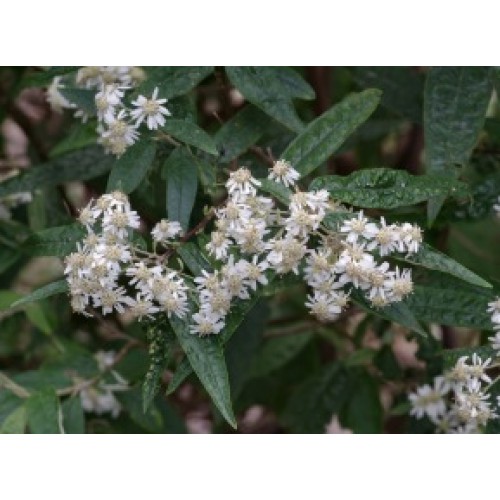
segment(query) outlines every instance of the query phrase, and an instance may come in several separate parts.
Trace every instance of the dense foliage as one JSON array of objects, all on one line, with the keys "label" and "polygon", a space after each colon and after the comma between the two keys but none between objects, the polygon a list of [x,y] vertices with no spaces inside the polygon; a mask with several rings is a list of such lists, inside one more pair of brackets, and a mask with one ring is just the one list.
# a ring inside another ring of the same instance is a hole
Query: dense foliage
[{"label": "dense foliage", "polygon": [[0,188],[0,433],[260,432],[498,432],[500,386],[496,376],[500,346],[500,276],[498,268],[500,169],[500,109],[497,99],[500,75],[495,68],[462,68],[108,67],[1,68],[0,120],[3,124]]}]

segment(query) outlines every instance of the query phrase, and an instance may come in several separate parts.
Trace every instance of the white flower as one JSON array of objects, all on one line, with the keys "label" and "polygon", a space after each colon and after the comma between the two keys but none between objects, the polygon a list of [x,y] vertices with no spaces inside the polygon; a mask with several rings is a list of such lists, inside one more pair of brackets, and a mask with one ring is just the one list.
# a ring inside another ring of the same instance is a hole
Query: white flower
[{"label": "white flower", "polygon": [[372,239],[376,235],[378,230],[376,224],[369,222],[364,216],[362,211],[360,211],[357,217],[347,220],[343,224],[340,228],[340,233],[347,233],[346,241],[349,243],[356,243],[359,238]]},{"label": "white flower", "polygon": [[170,318],[172,314],[180,318],[184,318],[188,310],[187,297],[183,295],[170,294],[159,301],[160,304],[167,313],[168,317]]},{"label": "white flower", "polygon": [[334,292],[328,293],[323,293],[315,290],[312,295],[308,295],[308,300],[305,304],[307,308],[309,308],[312,314],[317,317],[320,322],[329,322],[337,319],[342,310],[342,302],[339,303],[339,297],[346,297],[342,295],[338,295]]},{"label": "white flower", "polygon": [[421,228],[417,225],[412,225],[408,223],[404,223],[399,229],[400,233],[400,237],[402,241],[405,245],[408,253],[414,253],[418,252],[420,245],[423,241],[422,232]]},{"label": "white flower", "polygon": [[380,227],[377,227],[377,231],[372,235],[373,239],[368,244],[366,249],[371,250],[377,249],[382,257],[390,254],[398,248],[398,241],[400,234],[394,225],[387,226],[385,219],[381,217]]},{"label": "white flower", "polygon": [[497,331],[494,336],[488,338],[491,344],[491,347],[499,352],[497,352],[497,356],[500,356],[500,335],[500,331]]},{"label": "white flower", "polygon": [[164,243],[178,235],[182,232],[182,228],[179,222],[175,221],[170,221],[163,219],[158,223],[156,224],[151,232],[154,241]]},{"label": "white flower", "polygon": [[156,86],[150,100],[140,94],[136,101],[132,101],[132,104],[137,107],[130,113],[132,118],[136,120],[135,126],[138,128],[144,119],[149,130],[155,130],[159,127],[165,124],[165,116],[170,116],[171,114],[169,110],[161,105],[167,102],[167,99],[157,99],[159,90]]},{"label": "white flower", "polygon": [[270,179],[283,184],[287,187],[289,186],[293,186],[300,177],[299,172],[294,169],[288,161],[284,160],[277,160],[271,168],[268,177]]},{"label": "white flower", "polygon": [[403,300],[404,297],[409,294],[413,291],[413,283],[411,273],[411,269],[403,269],[401,273],[399,267],[396,266],[395,272],[393,274],[389,275],[386,284],[386,289],[390,292],[390,296],[391,302],[397,302]]},{"label": "white flower", "polygon": [[493,208],[496,213],[496,215],[500,217],[500,195],[497,200],[497,203],[493,205]]},{"label": "white flower", "polygon": [[205,246],[210,255],[215,255],[216,260],[225,260],[227,257],[228,253],[227,253],[231,245],[231,241],[227,238],[226,234],[220,231],[213,231],[211,234],[211,241]]},{"label": "white flower", "polygon": [[69,102],[61,93],[58,89],[64,88],[64,86],[61,82],[61,77],[57,76],[53,80],[49,87],[47,89],[47,101],[50,105],[52,110],[58,113],[62,113],[64,108],[74,108],[74,105]]},{"label": "white flower", "polygon": [[124,92],[115,85],[105,85],[95,96],[95,101],[97,112],[97,117],[99,121],[103,121],[107,124],[111,123],[115,120],[116,108],[117,106],[121,105],[121,99],[123,98]]},{"label": "white flower", "polygon": [[409,413],[419,419],[426,415],[433,420],[437,419],[446,413],[446,405],[443,396],[448,392],[448,388],[442,376],[434,378],[434,388],[427,384],[417,388],[416,392],[409,395],[409,399],[412,405],[412,408]]},{"label": "white flower", "polygon": [[190,333],[194,334],[198,334],[202,336],[214,334],[218,334],[224,328],[225,324],[223,320],[219,316],[209,309],[205,309],[200,311],[197,313],[193,314],[192,318],[194,322],[190,328]]},{"label": "white flower", "polygon": [[152,315],[160,311],[161,309],[153,305],[152,301],[138,293],[136,296],[136,299],[132,299],[130,303],[130,313],[140,321],[144,316],[151,319],[154,317]]},{"label": "white flower", "polygon": [[234,172],[230,172],[230,177],[226,183],[226,187],[230,195],[235,199],[244,200],[246,196],[256,196],[256,191],[255,186],[260,186],[261,182],[254,178],[248,168],[242,167]]}]

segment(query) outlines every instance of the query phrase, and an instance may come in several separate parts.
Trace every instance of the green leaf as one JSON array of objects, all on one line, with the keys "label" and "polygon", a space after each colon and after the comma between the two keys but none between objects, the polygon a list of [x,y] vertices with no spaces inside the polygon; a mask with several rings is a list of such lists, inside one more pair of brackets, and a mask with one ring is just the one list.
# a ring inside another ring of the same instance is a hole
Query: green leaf
[{"label": "green leaf", "polygon": [[303,132],[293,140],[283,153],[282,157],[287,160],[304,176],[312,172],[331,156],[360,125],[367,120],[379,104],[381,92],[375,89],[371,89],[358,93],[351,94],[309,124]]},{"label": "green leaf", "polygon": [[39,87],[48,86],[56,76],[63,76],[71,72],[75,72],[81,68],[79,67],[72,67],[55,66],[45,69],[34,69],[24,77],[21,83],[21,88],[32,87]]},{"label": "green leaf", "polygon": [[383,429],[383,409],[380,400],[379,391],[379,387],[376,381],[366,371],[361,371],[350,377],[353,379],[351,387],[350,396],[347,401],[341,412],[341,421],[342,425],[350,429],[355,433],[380,433]]},{"label": "green leaf", "polygon": [[376,88],[382,91],[381,105],[416,123],[422,123],[422,100],[424,85],[424,80],[423,75],[413,68],[405,67],[358,67],[354,69],[354,78],[356,82],[364,88]]},{"label": "green leaf", "polygon": [[283,420],[295,433],[324,433],[327,425],[334,414],[338,414],[351,393],[351,383],[347,371],[338,363],[333,363],[322,368],[320,372],[312,375],[293,392],[288,402],[283,415]]},{"label": "green leaf", "polygon": [[193,275],[198,276],[202,274],[202,270],[211,271],[212,267],[209,261],[200,249],[195,243],[191,242],[186,242],[177,248],[177,253],[182,259],[189,269],[193,274]]},{"label": "green leaf", "polygon": [[182,320],[174,316],[169,319],[180,344],[188,359],[190,364],[221,414],[232,427],[236,428],[236,420],[232,408],[228,375],[221,340],[218,336],[208,336],[204,338],[191,334],[189,329],[190,325],[190,319],[195,310],[194,303],[190,301],[186,319]]},{"label": "green leaf", "polygon": [[64,432],[68,434],[85,434],[85,419],[81,401],[79,396],[69,398],[61,404],[62,411]]},{"label": "green leaf", "polygon": [[42,164],[26,169],[20,174],[5,181],[0,184],[0,197],[24,191],[32,191],[42,186],[53,186],[63,183],[77,180],[82,181],[88,180],[102,175],[110,170],[115,161],[112,156],[105,155],[101,146],[91,146],[86,148],[72,152],[50,160]]},{"label": "green leaf", "polygon": [[195,201],[197,189],[197,167],[192,157],[183,149],[177,148],[168,158],[163,166],[163,170],[167,183],[167,210],[168,216],[171,221],[178,221],[186,232],[188,228],[191,212]]},{"label": "green leaf", "polygon": [[272,180],[266,178],[257,179],[261,182],[260,189],[272,195],[282,203],[288,206],[292,192],[285,186]]},{"label": "green leaf", "polygon": [[44,333],[49,336],[53,334],[54,327],[49,320],[46,310],[38,303],[32,303],[26,306],[25,312],[27,317],[33,325],[34,325]]},{"label": "green leaf", "polygon": [[23,434],[25,430],[26,424],[26,409],[24,405],[20,406],[7,416],[0,427],[0,434]]},{"label": "green leaf", "polygon": [[69,131],[50,151],[50,157],[53,158],[60,156],[66,153],[84,148],[95,144],[97,139],[96,126],[95,122],[90,121],[84,124],[75,123]]},{"label": "green leaf", "polygon": [[247,150],[251,146],[255,144],[262,136],[270,121],[267,115],[258,108],[250,104],[248,104],[221,127],[214,136],[213,140],[217,145],[220,152],[220,157],[219,161],[222,163],[229,163]]},{"label": "green leaf", "polygon": [[[412,331],[419,333],[423,335],[428,335],[419,323],[415,316],[406,303],[408,299],[403,302],[392,303],[382,308],[374,308],[364,296],[362,292],[353,288],[350,294],[351,299],[364,309],[378,316],[400,324],[408,328]],[[420,318],[417,314],[416,316]]]},{"label": "green leaf", "polygon": [[269,308],[265,301],[261,301],[248,313],[227,344],[226,352],[225,353],[232,395],[235,400],[241,392],[246,382],[249,378],[251,365],[260,344],[264,329],[267,323],[269,312]]},{"label": "green leaf", "polygon": [[149,344],[150,365],[145,377],[142,392],[144,413],[149,408],[160,388],[161,378],[169,362],[175,338],[169,327],[162,322],[153,324],[149,326],[146,333]]},{"label": "green leaf", "polygon": [[315,178],[308,189],[312,190],[325,189],[329,191],[334,199],[362,208],[382,208],[389,209],[416,204],[436,196],[465,196],[468,192],[466,184],[452,178],[442,175],[431,174],[414,176],[405,171],[382,168],[374,168],[357,171],[347,176],[340,176],[334,175]]},{"label": "green leaf", "polygon": [[82,240],[86,234],[85,228],[79,222],[71,225],[49,228],[35,233],[28,237],[21,247],[22,251],[32,256],[58,256],[63,257],[76,250],[76,243]]},{"label": "green leaf", "polygon": [[151,433],[159,433],[163,431],[164,423],[163,417],[160,411],[153,403],[145,413],[144,413],[142,396],[140,387],[137,387],[125,392],[116,393],[117,398],[125,410],[129,415],[132,421],[145,430]]},{"label": "green leaf", "polygon": [[79,108],[89,115],[93,115],[96,113],[95,98],[96,93],[95,90],[79,88],[75,87],[64,87],[59,89],[59,91],[70,103],[74,104]]},{"label": "green leaf", "polygon": [[174,373],[172,378],[167,388],[166,394],[167,396],[175,392],[193,372],[191,365],[187,357],[184,357],[181,361]]},{"label": "green leaf", "polygon": [[39,288],[30,294],[21,298],[13,303],[10,307],[18,307],[22,305],[38,301],[43,299],[57,294],[66,293],[68,290],[68,283],[65,279],[50,283],[44,286]]},{"label": "green leaf", "polygon": [[302,333],[288,336],[278,336],[272,337],[265,342],[253,362],[251,368],[251,377],[256,378],[268,375],[284,366],[298,355],[312,339],[313,335],[309,333]]},{"label": "green leaf", "polygon": [[154,67],[146,69],[148,78],[139,88],[137,93],[150,97],[155,87],[159,88],[158,98],[165,98],[169,99],[173,97],[179,96],[188,92],[209,75],[213,72],[213,67],[202,67],[190,66],[186,67],[178,66],[176,67]]},{"label": "green leaf", "polygon": [[153,162],[156,152],[156,143],[148,140],[142,140],[131,146],[115,163],[111,171],[108,181],[107,188],[107,192],[118,190],[128,194],[135,190],[146,176]]},{"label": "green leaf", "polygon": [[497,291],[471,285],[458,279],[440,273],[428,272],[424,278],[414,285],[414,292],[407,297],[405,302],[410,310],[421,320],[426,322],[488,330],[494,329],[490,317],[486,311],[488,303],[496,299]]},{"label": "green leaf", "polygon": [[454,349],[447,349],[442,351],[444,369],[447,370],[453,368],[459,359],[464,356],[468,356],[472,359],[473,354],[477,354],[484,362],[488,358],[494,359],[497,355],[497,351],[490,345],[485,345],[483,346],[479,346],[469,347]]},{"label": "green leaf", "polygon": [[31,433],[36,434],[55,434],[63,432],[61,424],[61,411],[59,405],[59,401],[54,388],[47,388],[35,393],[27,399],[26,403],[27,415],[27,420]]},{"label": "green leaf", "polygon": [[482,287],[491,288],[491,284],[453,259],[433,248],[426,243],[422,243],[418,252],[413,254],[408,254],[404,256],[393,254],[391,258],[404,262],[409,262],[421,267],[442,272],[459,278],[464,281]]},{"label": "green leaf", "polygon": [[303,125],[297,115],[289,94],[283,91],[283,87],[278,78],[279,70],[275,68],[253,67],[226,67],[225,69],[228,77],[231,82],[242,94],[246,99],[283,125],[294,132],[299,132],[303,130]]},{"label": "green leaf", "polygon": [[[463,167],[468,161],[484,123],[486,111],[492,92],[491,69],[484,67],[436,67],[429,71],[425,87],[424,100],[424,129],[427,172],[442,172],[455,179],[458,173],[457,167]],[[436,197],[428,205],[428,217],[429,225],[433,223],[444,201],[443,197]]]},{"label": "green leaf", "polygon": [[165,125],[161,129],[162,131],[167,133],[173,137],[189,145],[196,147],[201,150],[213,155],[218,155],[216,144],[210,135],[209,135],[197,125],[189,121],[171,118],[167,118]]},{"label": "green leaf", "polygon": [[311,100],[315,99],[315,91],[303,78],[297,71],[287,67],[262,67],[263,71],[268,71],[272,77],[276,78],[281,85],[284,92],[292,98],[298,98],[306,100]]}]

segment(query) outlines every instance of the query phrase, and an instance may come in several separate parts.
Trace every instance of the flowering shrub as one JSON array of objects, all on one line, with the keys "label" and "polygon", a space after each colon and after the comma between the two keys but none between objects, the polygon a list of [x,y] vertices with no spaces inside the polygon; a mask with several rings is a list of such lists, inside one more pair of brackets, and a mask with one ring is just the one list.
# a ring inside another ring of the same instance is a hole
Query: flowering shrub
[{"label": "flowering shrub", "polygon": [[[0,372],[0,432],[183,432],[239,430],[243,432],[496,432],[499,425],[500,386],[495,374],[500,343],[500,310],[495,247],[500,179],[496,148],[500,140],[493,68],[330,68],[342,91],[331,105],[315,99],[325,84],[306,69],[231,67],[59,67],[2,69],[5,149],[1,166],[0,199],[0,357],[6,361]],[[28,145],[25,164],[15,165],[7,148],[13,126],[19,127]],[[27,111],[31,97],[43,111],[41,119]]]}]

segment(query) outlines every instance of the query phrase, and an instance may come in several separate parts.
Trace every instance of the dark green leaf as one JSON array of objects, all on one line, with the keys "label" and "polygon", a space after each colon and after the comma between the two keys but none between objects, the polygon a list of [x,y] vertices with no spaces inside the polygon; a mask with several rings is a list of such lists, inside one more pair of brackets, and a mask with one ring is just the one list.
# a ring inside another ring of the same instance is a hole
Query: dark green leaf
[{"label": "dark green leaf", "polygon": [[272,180],[265,178],[263,178],[258,180],[262,183],[261,184],[260,189],[272,195],[282,203],[288,206],[292,192],[285,186]]},{"label": "dark green leaf", "polygon": [[302,77],[297,71],[287,67],[273,67],[265,68],[266,67],[260,69],[269,71],[272,77],[277,78],[282,87],[283,91],[287,93],[292,98],[298,98],[306,100],[311,100],[315,99],[315,91]]},{"label": "dark green leaf", "polygon": [[90,121],[85,124],[75,123],[66,136],[61,139],[50,151],[50,157],[53,158],[57,157],[69,152],[82,149],[91,145],[95,145],[97,137],[96,129],[96,125],[94,121]]},{"label": "dark green leaf", "polygon": [[35,393],[27,399],[26,405],[27,413],[27,419],[30,431],[34,434],[55,434],[64,432],[61,425],[62,416],[58,398],[53,388],[47,388]]},{"label": "dark green leaf", "polygon": [[302,176],[309,174],[318,167],[342,145],[345,141],[375,110],[380,100],[381,92],[377,90],[372,89],[350,95],[309,124],[303,132],[296,138],[292,142],[283,153],[282,157],[290,162],[299,171]]},{"label": "dark green leaf", "polygon": [[177,336],[178,340],[190,363],[193,369],[211,397],[214,403],[222,415],[231,426],[236,427],[236,420],[232,410],[228,375],[221,340],[218,336],[210,336],[203,338],[192,334],[189,329],[190,325],[190,319],[195,310],[194,304],[190,301],[189,310],[186,315],[187,319],[182,320],[174,316],[170,317],[170,322]]},{"label": "dark green leaf", "polygon": [[297,115],[289,94],[283,91],[283,87],[277,76],[279,70],[271,68],[257,67],[226,67],[226,72],[230,81],[242,94],[246,99],[286,127],[295,132],[299,132],[303,129],[303,125]]},{"label": "dark green leaf", "polygon": [[160,411],[154,404],[150,406],[147,412],[144,413],[141,389],[137,387],[125,392],[117,393],[116,396],[119,401],[132,420],[134,422],[145,430],[151,433],[158,433],[162,432],[164,425],[163,417]]},{"label": "dark green leaf", "polygon": [[402,256],[395,254],[390,257],[403,262],[409,262],[422,267],[438,271],[455,276],[466,282],[482,287],[491,288],[490,284],[482,278],[460,264],[456,261],[428,245],[423,243],[417,253]]},{"label": "dark green leaf", "polygon": [[269,308],[265,302],[261,301],[248,313],[227,344],[225,355],[233,398],[236,400],[242,389],[250,374],[250,368],[255,355],[260,344],[261,338],[269,316]]},{"label": "dark green leaf", "polygon": [[167,118],[165,125],[160,129],[163,131],[186,144],[196,147],[201,150],[213,155],[218,155],[216,144],[213,138],[197,125],[191,122],[173,118]]},{"label": "dark green leaf", "polygon": [[68,290],[68,284],[66,280],[61,280],[54,282],[50,283],[36,290],[30,294],[18,300],[11,305],[11,307],[18,307],[25,304],[38,301],[43,299],[57,294],[66,293]]},{"label": "dark green leaf", "polygon": [[142,140],[131,146],[115,163],[112,169],[108,180],[107,191],[110,192],[114,190],[118,190],[128,194],[136,189],[147,174],[153,162],[156,151],[156,143],[152,141]]},{"label": "dark green leaf", "polygon": [[189,269],[193,274],[193,275],[198,276],[202,274],[202,270],[210,271],[212,270],[211,265],[207,258],[196,244],[192,242],[186,242],[177,248],[177,252]]},{"label": "dark green leaf", "polygon": [[[426,163],[428,172],[442,172],[452,177],[456,177],[458,172],[457,167],[463,167],[468,161],[484,123],[486,111],[492,92],[491,72],[490,68],[480,67],[436,67],[429,71],[425,87],[424,102],[424,124]],[[436,197],[428,205],[428,219],[431,224],[437,215],[444,201],[444,197]]]},{"label": "dark green leaf", "polygon": [[443,358],[444,369],[447,370],[453,368],[459,359],[464,356],[468,356],[472,359],[473,354],[477,354],[484,362],[488,358],[496,359],[497,351],[490,345],[486,345],[482,346],[478,346],[454,349],[443,350],[442,354]]},{"label": "dark green leaf", "polygon": [[424,175],[414,176],[405,171],[382,168],[374,168],[357,171],[347,176],[338,176],[334,175],[316,178],[310,185],[311,190],[325,189],[329,191],[334,199],[363,208],[382,208],[389,209],[416,204],[436,196],[467,196],[467,186],[463,183],[443,175]]},{"label": "dark green leaf", "polygon": [[42,186],[54,186],[58,184],[77,180],[82,181],[88,180],[102,175],[110,170],[115,161],[112,156],[105,155],[101,146],[91,146],[80,150],[74,151],[51,160],[47,162],[25,170],[20,174],[5,181],[0,184],[0,197],[15,193],[26,191],[32,191]]},{"label": "dark green leaf", "polygon": [[213,67],[200,67],[190,66],[186,67],[178,66],[176,67],[159,67],[147,68],[148,79],[141,85],[137,92],[147,97],[151,96],[155,87],[159,88],[158,98],[165,98],[169,99],[187,93],[192,89],[200,82],[213,72]]},{"label": "dark green leaf", "polygon": [[312,339],[312,334],[308,333],[294,334],[296,335],[278,336],[272,337],[265,342],[259,352],[252,364],[251,371],[251,377],[256,378],[265,376],[282,367],[297,356]]},{"label": "dark green leaf", "polygon": [[75,397],[72,397],[63,402],[61,406],[63,417],[63,424],[64,432],[68,434],[85,434],[85,418],[81,403],[80,396]]},{"label": "dark green leaf", "polygon": [[347,371],[337,363],[333,363],[324,367],[320,372],[311,376],[292,393],[283,415],[283,420],[295,433],[324,433],[326,426],[330,421],[333,415],[338,413],[352,392],[350,379]]},{"label": "dark green leaf", "polygon": [[382,90],[382,95],[381,104],[392,111],[417,123],[422,123],[422,102],[424,83],[423,75],[413,68],[405,67],[357,67],[354,71],[354,79],[364,88],[376,88]]},{"label": "dark green leaf", "polygon": [[26,424],[26,409],[24,405],[20,406],[7,416],[3,422],[0,427],[0,434],[23,434],[25,430]]},{"label": "dark green leaf", "polygon": [[168,216],[171,221],[178,221],[186,232],[188,228],[191,212],[195,201],[197,189],[197,167],[192,157],[183,149],[177,148],[169,157],[162,168],[167,182],[167,210]]},{"label": "dark green leaf", "polygon": [[383,409],[380,400],[379,391],[379,387],[375,380],[366,372],[362,372],[351,375],[352,380],[350,395],[344,407],[341,412],[341,421],[342,425],[350,429],[355,433],[378,433],[382,432],[383,416]]},{"label": "dark green leaf", "polygon": [[429,272],[422,281],[415,285],[414,292],[407,297],[405,302],[410,310],[422,321],[448,325],[468,327],[489,330],[493,329],[490,316],[486,311],[488,302],[494,301],[498,292],[486,288],[474,286],[453,277],[438,273]]},{"label": "dark green leaf", "polygon": [[58,256],[63,257],[76,250],[76,243],[84,238],[86,232],[83,226],[78,223],[70,225],[46,229],[33,234],[23,243],[22,250],[26,253],[32,256]]},{"label": "dark green leaf", "polygon": [[184,382],[193,372],[191,365],[187,357],[184,357],[178,366],[173,375],[172,379],[169,384],[167,388],[166,394],[169,395],[176,391]]},{"label": "dark green leaf", "polygon": [[88,114],[91,115],[95,114],[96,110],[95,101],[95,97],[96,93],[95,90],[72,87],[64,87],[59,89],[59,91],[70,103],[74,104]]},{"label": "dark green leaf", "polygon": [[220,128],[214,136],[214,141],[219,149],[221,163],[229,163],[257,142],[263,134],[270,120],[267,115],[251,104],[248,104]]}]

